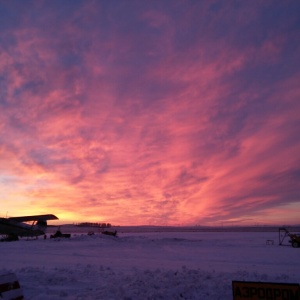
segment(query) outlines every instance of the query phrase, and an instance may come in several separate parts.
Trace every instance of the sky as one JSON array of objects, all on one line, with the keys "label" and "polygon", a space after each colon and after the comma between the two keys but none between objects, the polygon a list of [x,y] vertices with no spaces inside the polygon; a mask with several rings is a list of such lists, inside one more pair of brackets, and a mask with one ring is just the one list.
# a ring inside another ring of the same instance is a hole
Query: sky
[{"label": "sky", "polygon": [[44,1],[0,0],[0,217],[49,213],[57,215],[61,222],[108,222],[114,225],[242,225],[300,224],[300,1],[202,1],[186,0],[120,1],[48,0]]}]

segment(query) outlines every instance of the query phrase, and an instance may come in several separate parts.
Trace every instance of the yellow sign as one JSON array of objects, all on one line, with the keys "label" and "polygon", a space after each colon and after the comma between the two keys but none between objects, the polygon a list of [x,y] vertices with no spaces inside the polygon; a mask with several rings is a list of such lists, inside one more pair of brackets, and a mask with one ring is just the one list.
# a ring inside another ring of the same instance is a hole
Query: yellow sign
[{"label": "yellow sign", "polygon": [[300,288],[299,284],[279,283],[250,282],[236,281],[232,281],[233,300],[246,300],[244,299],[253,300],[300,300]]}]

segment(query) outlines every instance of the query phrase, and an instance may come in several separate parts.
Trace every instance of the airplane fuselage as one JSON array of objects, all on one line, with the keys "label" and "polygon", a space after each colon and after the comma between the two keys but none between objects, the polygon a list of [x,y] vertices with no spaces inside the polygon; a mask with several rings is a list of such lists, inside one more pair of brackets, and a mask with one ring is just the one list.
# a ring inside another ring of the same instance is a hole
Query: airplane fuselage
[{"label": "airplane fuselage", "polygon": [[4,218],[0,218],[0,225],[1,223],[0,230],[0,234],[9,235],[13,235],[23,237],[44,235],[45,231],[37,227],[39,225],[31,225],[24,223],[22,223]]},{"label": "airplane fuselage", "polygon": [[[0,234],[5,235],[9,237],[13,240],[15,240],[19,237],[34,237],[44,235],[47,227],[47,220],[54,220],[59,219],[54,215],[49,214],[45,215],[26,216],[20,217],[0,218]],[[28,222],[32,222],[31,226],[27,221]]]}]

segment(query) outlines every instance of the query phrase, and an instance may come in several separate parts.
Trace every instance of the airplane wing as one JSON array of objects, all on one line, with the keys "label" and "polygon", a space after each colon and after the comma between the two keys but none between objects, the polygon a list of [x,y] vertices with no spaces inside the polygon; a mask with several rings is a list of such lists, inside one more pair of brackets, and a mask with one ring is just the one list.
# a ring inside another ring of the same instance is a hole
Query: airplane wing
[{"label": "airplane wing", "polygon": [[51,214],[48,214],[44,215],[39,215],[29,216],[11,217],[7,219],[15,221],[19,222],[36,221],[41,221],[54,220],[58,219],[55,215]]}]

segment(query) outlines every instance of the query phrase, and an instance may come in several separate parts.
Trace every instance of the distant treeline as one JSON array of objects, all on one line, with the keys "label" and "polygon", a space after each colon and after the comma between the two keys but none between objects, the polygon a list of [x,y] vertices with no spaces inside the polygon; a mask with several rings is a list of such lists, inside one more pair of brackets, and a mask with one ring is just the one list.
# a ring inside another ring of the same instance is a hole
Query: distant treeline
[{"label": "distant treeline", "polygon": [[81,223],[75,224],[76,226],[83,227],[93,227],[108,228],[112,226],[110,223],[98,223],[88,222],[85,222]]}]

